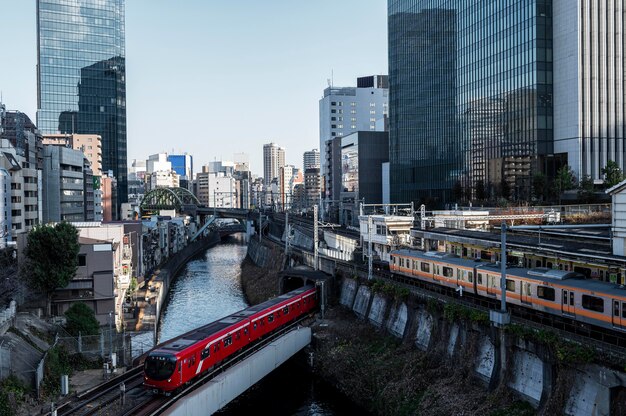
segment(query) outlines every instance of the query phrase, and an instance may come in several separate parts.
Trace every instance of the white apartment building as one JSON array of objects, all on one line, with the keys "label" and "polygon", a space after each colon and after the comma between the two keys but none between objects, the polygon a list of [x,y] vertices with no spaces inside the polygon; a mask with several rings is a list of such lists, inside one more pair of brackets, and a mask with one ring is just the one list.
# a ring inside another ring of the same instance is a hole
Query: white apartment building
[{"label": "white apartment building", "polygon": [[160,154],[150,155],[146,162],[146,180],[148,191],[158,188],[167,187],[179,187],[179,175],[172,169],[172,165],[170,161],[169,162],[167,153],[158,153]]},{"label": "white apartment building", "polygon": [[274,178],[279,178],[280,172],[280,168],[285,165],[285,149],[274,143],[270,143],[263,146],[263,162],[264,184],[269,185]]},{"label": "white apartment building", "polygon": [[314,150],[304,152],[303,157],[303,170],[305,171],[308,169],[316,168],[320,168],[320,153],[318,149],[312,149]]},{"label": "white apartment building", "polygon": [[202,171],[196,175],[196,195],[201,204],[209,207],[232,208],[240,208],[239,190],[237,180],[230,176],[225,175],[223,172],[209,172],[208,166],[204,166]]},{"label": "white apartment building", "polygon": [[329,175],[333,163],[340,163],[337,154],[333,159],[331,142],[334,137],[341,137],[359,131],[385,131],[387,122],[382,121],[388,118],[388,75],[374,75],[357,78],[357,87],[340,87],[330,86],[324,90],[323,96],[319,102],[320,161],[321,174],[324,179],[326,193],[324,199],[338,200],[341,184],[341,178],[334,178]]}]

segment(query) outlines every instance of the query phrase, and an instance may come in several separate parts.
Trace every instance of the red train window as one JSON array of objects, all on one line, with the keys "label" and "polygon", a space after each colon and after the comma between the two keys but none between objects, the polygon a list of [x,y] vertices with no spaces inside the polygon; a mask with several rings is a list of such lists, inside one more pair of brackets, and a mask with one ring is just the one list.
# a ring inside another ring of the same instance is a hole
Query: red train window
[{"label": "red train window", "polygon": [[289,310],[288,306],[287,306],[283,308],[283,314],[286,315],[288,314]]},{"label": "red train window", "polygon": [[274,314],[269,314],[267,317],[268,323],[270,323],[274,321]]}]

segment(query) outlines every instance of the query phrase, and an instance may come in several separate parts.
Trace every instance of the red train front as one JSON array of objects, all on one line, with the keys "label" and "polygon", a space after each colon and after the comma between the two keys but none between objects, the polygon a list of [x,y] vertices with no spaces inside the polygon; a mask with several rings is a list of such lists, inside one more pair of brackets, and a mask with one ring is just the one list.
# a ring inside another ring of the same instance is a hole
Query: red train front
[{"label": "red train front", "polygon": [[317,290],[311,286],[305,286],[258,305],[252,306],[168,341],[160,345],[149,353],[144,362],[144,386],[156,391],[167,392],[174,390],[210,369],[234,353],[268,334],[273,332],[298,318],[316,309],[318,305]]}]

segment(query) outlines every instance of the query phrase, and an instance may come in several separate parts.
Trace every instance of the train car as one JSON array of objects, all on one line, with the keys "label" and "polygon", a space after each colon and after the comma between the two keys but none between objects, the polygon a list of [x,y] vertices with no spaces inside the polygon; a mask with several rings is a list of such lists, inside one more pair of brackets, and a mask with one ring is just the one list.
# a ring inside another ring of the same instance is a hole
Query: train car
[{"label": "train car", "polygon": [[[587,279],[581,273],[545,268],[533,268],[507,267],[505,289],[507,293],[507,303],[609,329],[626,330],[626,290],[621,286],[614,284]],[[481,296],[500,299],[502,294],[500,264],[478,262],[459,258],[451,254],[436,252],[422,252],[410,250],[396,250],[391,253],[390,269],[396,273],[435,283],[444,286],[458,288],[462,286],[463,290]]]},{"label": "train car", "polygon": [[282,327],[317,308],[318,302],[316,289],[312,286],[305,286],[258,305],[253,306],[196,329],[158,346],[149,353],[144,362],[144,386],[156,392],[168,393],[179,388],[220,363],[225,359],[266,335]]}]

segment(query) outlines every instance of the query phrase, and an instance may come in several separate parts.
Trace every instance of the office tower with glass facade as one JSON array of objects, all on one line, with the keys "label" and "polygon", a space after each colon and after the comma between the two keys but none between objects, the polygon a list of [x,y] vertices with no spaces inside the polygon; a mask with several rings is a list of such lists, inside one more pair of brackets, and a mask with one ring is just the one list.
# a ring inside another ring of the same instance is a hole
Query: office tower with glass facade
[{"label": "office tower with glass facade", "polygon": [[125,50],[125,0],[65,0],[61,2],[50,0],[37,0],[38,59],[37,73],[38,81],[38,100],[37,123],[40,131],[47,134],[64,133],[97,134],[102,137],[102,171],[112,170],[118,184],[118,203],[127,202],[127,156]]},{"label": "office tower with glass facade", "polygon": [[426,202],[431,206],[453,201],[452,189],[460,184],[466,197],[474,198],[473,190],[482,185],[491,195],[520,199],[530,199],[532,174],[549,168],[553,153],[552,24],[552,0],[513,0],[505,2],[494,0],[390,0],[388,4],[390,91],[390,181],[392,202]]}]

